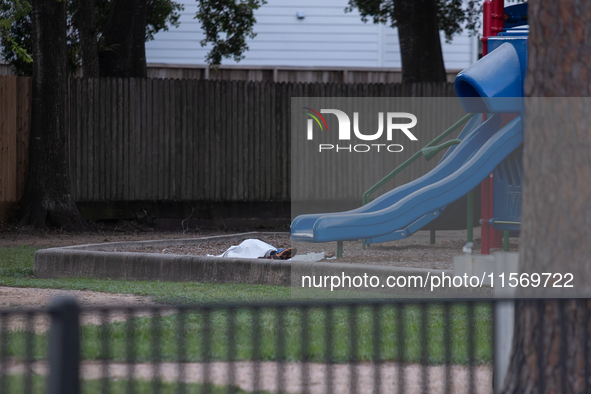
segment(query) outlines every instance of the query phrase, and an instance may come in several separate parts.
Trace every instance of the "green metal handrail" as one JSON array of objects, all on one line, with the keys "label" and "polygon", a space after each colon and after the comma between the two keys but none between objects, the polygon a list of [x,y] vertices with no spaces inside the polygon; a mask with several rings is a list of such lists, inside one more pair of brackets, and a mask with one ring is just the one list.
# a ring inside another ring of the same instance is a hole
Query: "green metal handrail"
[{"label": "green metal handrail", "polygon": [[[370,202],[371,195],[374,192],[407,167],[422,155],[422,151],[421,149],[383,178],[364,193],[362,197],[362,206]],[[463,117],[437,137],[422,148],[433,147],[465,123],[476,114],[470,113]]]},{"label": "green metal handrail", "polygon": [[449,148],[450,146],[460,144],[462,141],[459,139],[453,139],[445,142],[439,145],[435,146],[431,146],[425,147],[420,150],[422,154],[426,161],[428,161],[436,155],[442,150]]},{"label": "green metal handrail", "polygon": [[[509,250],[509,231],[504,229],[503,234],[503,251],[508,252]],[[515,221],[506,221],[494,220],[490,220],[490,222],[488,223],[495,224],[516,225],[521,225],[521,222]]]},{"label": "green metal handrail", "polygon": [[513,225],[521,225],[521,222],[515,221],[500,221],[494,220],[493,219],[492,224],[496,224]]}]

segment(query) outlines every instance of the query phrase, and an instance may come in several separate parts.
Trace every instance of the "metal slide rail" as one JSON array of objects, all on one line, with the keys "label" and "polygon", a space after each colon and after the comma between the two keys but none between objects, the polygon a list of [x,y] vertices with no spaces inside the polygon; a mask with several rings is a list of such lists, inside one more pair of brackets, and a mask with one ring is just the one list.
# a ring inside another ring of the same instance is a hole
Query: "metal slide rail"
[{"label": "metal slide rail", "polygon": [[[447,148],[450,144],[445,143],[440,146],[435,146],[446,137],[456,130],[476,114],[472,113],[468,113],[458,121],[414,154],[366,191],[362,197],[362,205],[368,204],[371,200],[371,195],[377,190],[411,164],[417,159],[423,155],[423,151],[427,148],[434,148],[438,151],[442,149]],[[455,143],[459,142],[454,140]]]}]

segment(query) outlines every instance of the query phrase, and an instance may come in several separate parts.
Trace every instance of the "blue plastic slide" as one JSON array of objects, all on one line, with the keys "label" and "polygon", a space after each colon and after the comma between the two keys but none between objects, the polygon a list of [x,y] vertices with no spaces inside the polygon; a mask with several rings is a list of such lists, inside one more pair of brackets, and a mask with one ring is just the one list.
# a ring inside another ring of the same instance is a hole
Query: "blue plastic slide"
[{"label": "blue plastic slide", "polygon": [[460,198],[476,187],[500,162],[521,145],[522,139],[522,120],[518,116],[499,131],[500,115],[493,115],[481,125],[471,121],[465,128],[466,135],[458,146],[448,152],[437,166],[427,174],[407,184],[401,186],[383,195],[366,205],[354,210],[339,213],[306,215],[298,216],[291,225],[291,240],[303,242],[322,242],[367,239],[377,242],[404,237],[415,231],[439,215],[444,208]]},{"label": "blue plastic slide", "polygon": [[447,207],[460,199],[477,186],[509,155],[521,146],[523,140],[521,115],[517,117],[499,130],[501,122],[501,114],[521,114],[523,107],[523,83],[527,60],[527,37],[519,34],[497,37],[490,37],[488,43],[489,54],[457,75],[455,83],[456,90],[466,112],[489,114],[487,120],[481,124],[479,116],[472,118],[459,137],[462,141],[459,145],[451,147],[437,166],[427,174],[407,184],[392,190],[366,205],[347,212],[298,216],[291,224],[291,240],[303,242],[322,242],[364,239],[372,243],[404,238],[438,218]]},{"label": "blue plastic slide", "polygon": [[474,117],[463,130],[459,137],[462,141],[459,145],[451,147],[437,166],[427,174],[407,184],[392,190],[366,205],[347,212],[298,216],[291,224],[291,240],[305,242],[322,242],[364,239],[371,243],[382,242],[406,237],[440,217],[444,210],[479,185],[508,155],[521,146],[523,140],[521,115],[499,130],[502,113],[519,114],[522,110],[523,85],[527,56],[527,37],[518,36],[494,37],[489,39],[489,54],[457,75],[455,83],[456,90],[466,112],[489,114],[487,120],[481,124],[479,116]]},{"label": "blue plastic slide", "polygon": [[[438,167],[429,173],[395,189],[380,197],[366,205],[360,207],[345,213],[365,213],[377,211],[388,207],[398,200],[407,196],[407,195],[428,185],[435,180],[439,180],[446,175],[440,171],[442,167]],[[310,242],[315,242],[313,238],[312,227],[318,218],[327,216],[344,214],[342,213],[327,213],[300,215],[293,222],[291,226],[292,239],[296,241],[296,237],[303,241]],[[481,125],[482,115],[475,115],[468,123],[457,138],[461,140],[467,140],[466,136],[471,135]],[[499,118],[489,119],[485,127],[480,129],[480,132],[485,132],[492,135],[499,126]],[[452,145],[446,152],[441,161],[444,162],[454,151],[457,145]],[[453,164],[458,167],[465,161],[455,155]],[[460,144],[459,147],[461,147],[466,144]],[[461,162],[457,162],[458,158]]]}]

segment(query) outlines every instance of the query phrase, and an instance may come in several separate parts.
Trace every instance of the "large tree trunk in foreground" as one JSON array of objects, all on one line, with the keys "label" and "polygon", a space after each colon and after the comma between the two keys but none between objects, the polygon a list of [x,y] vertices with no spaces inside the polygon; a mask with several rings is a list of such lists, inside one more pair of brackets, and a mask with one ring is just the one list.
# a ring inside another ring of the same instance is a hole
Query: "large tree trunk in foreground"
[{"label": "large tree trunk in foreground", "polygon": [[446,74],[443,59],[438,24],[436,0],[395,0],[394,12],[398,30],[402,65],[402,83],[427,82],[446,82]]},{"label": "large tree trunk in foreground", "polygon": [[87,229],[86,224],[79,213],[70,193],[71,185],[69,173],[68,149],[67,94],[67,86],[66,1],[34,0],[32,4],[33,44],[33,93],[29,159],[29,177],[25,193],[21,202],[21,219],[19,225],[31,225],[43,228],[50,225],[72,231]]},{"label": "large tree trunk in foreground", "polygon": [[[538,99],[529,98],[526,116],[522,226],[520,245],[520,271],[525,272],[573,273],[573,291],[588,298],[591,275],[591,119],[589,112],[591,101],[564,97],[591,97],[591,34],[588,23],[591,18],[591,3],[574,0],[538,0],[529,2],[529,59],[526,92],[529,97],[562,97]],[[557,301],[543,300],[521,301],[516,304],[516,322],[511,363],[505,383],[504,393],[579,393],[590,392],[591,340],[591,302],[587,299]]]},{"label": "large tree trunk in foreground", "polygon": [[78,0],[78,8],[74,17],[75,24],[80,36],[80,43],[82,67],[84,77],[91,78],[99,78],[99,72],[98,46],[97,37],[97,31],[95,17],[95,4],[94,0]]},{"label": "large tree trunk in foreground", "polygon": [[99,57],[101,77],[128,77],[147,78],[147,71],[145,49],[145,40],[147,17],[146,11],[147,7],[147,0],[113,0],[110,7],[109,18],[101,38]]}]

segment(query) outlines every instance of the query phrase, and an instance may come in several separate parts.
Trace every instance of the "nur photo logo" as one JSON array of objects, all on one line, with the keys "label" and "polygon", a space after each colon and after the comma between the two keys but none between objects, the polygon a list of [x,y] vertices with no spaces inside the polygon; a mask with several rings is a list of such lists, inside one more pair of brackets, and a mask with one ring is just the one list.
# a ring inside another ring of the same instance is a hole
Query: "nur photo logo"
[{"label": "nur photo logo", "polygon": [[318,148],[320,153],[325,151],[366,153],[372,151],[380,152],[385,151],[393,153],[402,152],[404,148],[401,144],[390,143],[396,135],[400,132],[411,141],[418,141],[417,137],[409,130],[417,125],[417,118],[414,114],[406,112],[377,112],[378,124],[378,128],[376,132],[372,134],[365,134],[360,129],[360,116],[359,112],[353,112],[353,124],[351,128],[351,119],[347,113],[338,109],[321,109],[317,111],[309,107],[303,107],[304,113],[308,116],[306,133],[308,141],[314,140],[314,130],[315,128],[321,132],[329,132],[328,124],[325,118],[322,114],[330,114],[335,116],[338,123],[338,141],[351,141],[353,136],[357,139],[363,141],[376,141],[383,137],[385,131],[385,140],[389,143],[332,144],[324,143],[319,143]]}]

